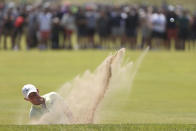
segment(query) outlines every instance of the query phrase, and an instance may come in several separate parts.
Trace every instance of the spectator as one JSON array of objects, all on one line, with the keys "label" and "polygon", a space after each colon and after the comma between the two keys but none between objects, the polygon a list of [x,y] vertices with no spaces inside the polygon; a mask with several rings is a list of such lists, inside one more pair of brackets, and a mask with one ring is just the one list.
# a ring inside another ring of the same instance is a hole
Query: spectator
[{"label": "spectator", "polygon": [[165,38],[166,24],[166,18],[164,14],[163,14],[161,10],[156,10],[158,11],[154,10],[156,11],[152,14],[152,36],[155,42],[156,46],[159,46],[160,49],[160,44],[163,45],[164,43]]},{"label": "spectator", "polygon": [[88,41],[89,46],[95,48],[95,44],[94,37],[96,29],[97,17],[98,17],[96,11],[96,10],[91,7],[92,8],[89,8],[86,12],[87,27],[87,31]]},{"label": "spectator", "polygon": [[[3,20],[4,20],[4,4],[3,3],[0,3],[0,41],[1,41],[1,36],[2,36],[2,29],[3,29]],[[0,48],[1,48],[1,44],[0,44]],[[0,42],[1,43],[1,42]]]},{"label": "spectator", "polygon": [[191,28],[191,34],[193,42],[193,45],[195,49],[196,41],[196,11],[193,17],[193,20]]},{"label": "spectator", "polygon": [[107,15],[106,11],[100,11],[100,16],[97,21],[97,30],[100,40],[100,45],[102,46],[106,46],[104,47],[109,48],[108,39],[110,32],[109,23],[109,19]]},{"label": "spectator", "polygon": [[118,37],[119,39],[122,35],[123,34],[121,26],[121,17],[120,8],[118,7],[114,7],[116,8],[113,8],[110,14],[110,18],[109,16],[110,20],[111,32],[111,39],[114,44],[117,44],[115,43]]},{"label": "spectator", "polygon": [[21,49],[20,48],[21,39],[22,35],[24,26],[26,14],[25,16],[24,12],[26,11],[22,10],[18,16],[16,18],[14,24],[13,40],[13,46],[15,50]]},{"label": "spectator", "polygon": [[5,14],[3,21],[3,28],[4,42],[4,48],[6,51],[7,47],[7,37],[10,36],[12,41],[12,49],[14,49],[13,40],[13,32],[14,22],[14,18],[12,12],[13,14],[12,10],[13,12],[12,8],[9,8],[7,12]]},{"label": "spectator", "polygon": [[189,33],[190,29],[190,23],[189,19],[187,15],[187,11],[184,10],[183,12],[182,10],[182,14],[179,18],[179,40],[175,47],[177,50],[184,50],[185,48],[185,43],[188,38],[190,31]]},{"label": "spectator", "polygon": [[48,41],[50,36],[51,26],[52,15],[49,11],[49,9],[47,3],[46,4],[44,8],[44,11],[43,12],[41,11],[38,18],[39,30],[40,39],[40,43],[39,48],[42,50],[48,48],[48,45],[49,41]]},{"label": "spectator", "polygon": [[171,40],[173,39],[175,43],[176,44],[178,34],[177,25],[178,17],[176,13],[175,14],[175,10],[174,7],[170,5],[169,8],[169,9],[166,16],[167,22],[166,28],[167,38],[166,48],[169,49],[170,49],[171,44]]},{"label": "spectator", "polygon": [[139,21],[139,19],[136,9],[132,8],[131,9],[129,13],[128,11],[128,15],[125,21],[125,31],[128,43],[130,43],[130,45],[131,49],[135,49],[136,48],[137,38],[137,29]]},{"label": "spectator", "polygon": [[27,40],[26,38],[27,42],[27,49],[30,49],[36,47],[38,44],[37,32],[38,28],[38,12],[35,10],[39,10],[35,8],[37,7],[28,6],[27,9],[29,16],[28,14],[27,23]]},{"label": "spectator", "polygon": [[60,21],[58,17],[54,17],[52,20],[51,35],[52,49],[59,49],[59,34],[61,30]]},{"label": "spectator", "polygon": [[152,23],[151,19],[152,15],[152,8],[150,7],[148,8],[144,8],[144,10],[140,10],[140,24],[142,35],[142,41],[141,48],[143,49],[145,44],[147,44],[151,50],[152,47],[151,42],[152,37],[151,39],[152,31]]},{"label": "spectator", "polygon": [[67,38],[68,42],[68,46],[67,47],[65,43],[64,42],[64,47],[70,49],[72,49],[72,45],[73,45],[71,38],[73,34],[76,30],[75,19],[75,17],[70,8],[67,13],[64,14],[62,18],[61,23],[64,28],[65,34]]},{"label": "spectator", "polygon": [[77,14],[76,15],[76,24],[77,28],[78,42],[80,48],[84,49],[88,47],[87,42],[85,38],[86,38],[88,32],[87,25],[87,21],[85,15],[84,9],[80,8]]}]

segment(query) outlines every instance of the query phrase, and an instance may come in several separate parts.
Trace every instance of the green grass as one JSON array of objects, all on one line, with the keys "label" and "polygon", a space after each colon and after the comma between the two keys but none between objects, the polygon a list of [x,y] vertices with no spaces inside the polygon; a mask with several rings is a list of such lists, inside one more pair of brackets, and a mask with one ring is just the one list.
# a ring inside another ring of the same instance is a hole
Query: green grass
[{"label": "green grass", "polygon": [[109,125],[41,125],[35,126],[31,125],[25,126],[21,126],[11,125],[13,126],[8,125],[0,126],[0,130],[5,131],[19,131],[23,130],[30,131],[55,131],[53,130],[58,131],[195,131],[196,129],[196,125],[182,125],[172,124],[174,125],[168,124],[115,124],[117,125],[111,124],[107,124]]},{"label": "green grass", "polygon": [[[131,123],[132,125],[107,125],[85,125],[67,126],[59,125],[48,127],[50,126],[6,126],[12,124],[23,124],[27,123],[30,104],[24,101],[21,92],[21,87],[27,83],[32,83],[36,85],[42,94],[58,89],[64,83],[73,79],[78,74],[82,74],[87,69],[94,70],[104,59],[111,51],[98,51],[94,50],[80,51],[42,51],[34,50],[29,52],[24,50],[19,52],[9,51],[0,51],[0,124],[6,125],[4,126],[0,126],[0,130],[8,130],[12,129],[21,130],[30,130],[42,128],[51,130],[55,128],[61,130],[63,129],[74,130],[78,128],[82,130],[91,130],[92,127],[95,130],[112,130],[116,127],[115,129],[124,130],[132,129],[151,130],[157,129],[162,130],[166,128],[187,130],[191,130],[195,129],[195,125],[150,125],[154,123],[161,124],[196,124],[196,87],[196,53],[192,51],[179,52],[171,51],[150,51],[145,58],[135,78],[133,86],[128,98],[124,96],[123,89],[103,101],[102,106],[99,110],[97,115],[100,117],[99,124],[110,124]],[[135,61],[141,53],[141,51],[132,51],[128,50],[126,56],[128,58]],[[137,125],[137,123],[143,124],[145,125]]]}]

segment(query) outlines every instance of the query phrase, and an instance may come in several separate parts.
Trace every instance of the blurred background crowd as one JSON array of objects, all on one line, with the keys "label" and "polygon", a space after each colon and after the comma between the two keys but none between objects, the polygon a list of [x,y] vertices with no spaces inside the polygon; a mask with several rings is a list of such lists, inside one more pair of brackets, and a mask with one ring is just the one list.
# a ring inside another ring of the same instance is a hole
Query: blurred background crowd
[{"label": "blurred background crowd", "polygon": [[186,9],[179,5],[174,6],[165,3],[160,6],[144,5],[146,4],[136,5],[125,4],[123,5],[112,5],[106,4],[88,3],[80,5],[75,5],[70,3],[58,4],[54,2],[48,2],[28,4],[18,4],[11,2],[0,2],[0,49],[8,49],[8,44],[11,43],[11,49],[16,50],[21,50],[21,38],[25,38],[25,45],[27,50],[34,48],[39,48],[41,51],[49,48],[54,49],[80,49],[95,48],[102,49],[126,47],[132,49],[141,49],[148,46],[152,49],[171,49],[172,44],[174,49],[179,50],[183,50],[187,48],[195,47],[196,41],[196,12]]}]

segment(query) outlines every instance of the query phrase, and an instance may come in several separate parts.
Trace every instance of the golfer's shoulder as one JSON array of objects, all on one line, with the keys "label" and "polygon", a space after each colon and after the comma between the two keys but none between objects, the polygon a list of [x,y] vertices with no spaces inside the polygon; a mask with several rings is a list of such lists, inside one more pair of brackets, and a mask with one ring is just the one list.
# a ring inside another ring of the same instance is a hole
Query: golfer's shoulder
[{"label": "golfer's shoulder", "polygon": [[47,99],[47,98],[52,100],[61,99],[61,97],[58,93],[54,92],[50,92],[44,95],[42,96]]},{"label": "golfer's shoulder", "polygon": [[55,92],[50,92],[48,93],[43,95],[43,97],[46,96],[54,97],[59,96],[59,94]]}]

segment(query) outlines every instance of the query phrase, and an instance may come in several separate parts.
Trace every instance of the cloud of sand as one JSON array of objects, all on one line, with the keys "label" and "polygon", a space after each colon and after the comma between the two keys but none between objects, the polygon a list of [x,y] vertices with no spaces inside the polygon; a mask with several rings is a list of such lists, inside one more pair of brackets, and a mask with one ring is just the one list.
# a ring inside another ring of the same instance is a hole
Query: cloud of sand
[{"label": "cloud of sand", "polygon": [[[59,102],[54,105],[51,112],[46,114],[38,121],[34,122],[34,124],[74,124],[97,123],[94,119],[96,115],[96,111],[100,104],[106,94],[119,89],[125,88],[129,90],[131,89],[132,82],[134,78],[139,66],[141,62],[148,50],[147,48],[138,59],[136,63],[131,62],[123,63],[124,61],[125,49],[120,49],[116,54],[110,55],[100,64],[94,72],[90,72],[89,70],[85,71],[83,75],[76,76],[74,80],[70,82],[66,83],[57,91],[63,98],[63,102]],[[64,112],[68,109],[72,112],[73,116],[72,120],[67,119],[67,114]]]}]

